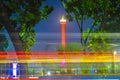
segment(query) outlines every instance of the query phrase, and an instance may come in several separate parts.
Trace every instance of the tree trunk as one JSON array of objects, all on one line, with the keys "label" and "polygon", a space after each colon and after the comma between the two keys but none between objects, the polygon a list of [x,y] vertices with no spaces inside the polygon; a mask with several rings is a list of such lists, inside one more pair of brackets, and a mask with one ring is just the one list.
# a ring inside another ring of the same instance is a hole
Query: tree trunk
[{"label": "tree trunk", "polygon": [[[19,32],[15,31],[15,29],[14,25],[12,25],[10,20],[9,17],[9,13],[3,3],[3,0],[1,0],[0,4],[1,14],[2,14],[4,15],[0,15],[0,18],[2,18],[0,23],[2,23],[7,31],[8,31],[8,33],[12,42],[16,52],[19,51],[24,51],[23,44],[23,43],[19,35]],[[27,63],[24,64],[19,66],[22,66],[20,67],[21,69],[20,69],[20,73],[24,72],[23,76],[24,75],[28,74],[27,73],[27,69],[25,72],[21,70],[22,69],[26,69],[25,68],[24,66],[27,66]],[[26,55],[25,53],[24,55]],[[18,64],[19,64],[19,63],[18,62]]]},{"label": "tree trunk", "polygon": [[16,51],[24,51],[23,46],[22,40],[20,39],[19,32],[16,32],[15,29],[14,25],[12,25],[10,20],[9,17],[9,12],[7,12],[7,10],[3,2],[3,0],[2,0],[0,4],[1,6],[0,7],[2,16],[1,14],[0,18],[2,18],[2,21],[0,23],[2,23],[5,27],[6,28],[11,39],[13,43],[14,47]]},{"label": "tree trunk", "polygon": [[105,26],[106,28],[107,16],[107,12],[105,10],[104,13],[102,20],[101,25],[99,29],[102,30],[104,30]]},{"label": "tree trunk", "polygon": [[15,49],[15,51],[24,51],[23,44],[20,37],[19,38],[19,33],[17,32],[13,33],[9,32],[8,28],[7,30],[8,32],[10,37]]},{"label": "tree trunk", "polygon": [[[13,26],[11,26],[11,24],[10,25],[8,21],[5,22],[6,24],[4,24],[6,29],[7,29],[8,33],[13,44],[14,47],[16,52],[15,53],[17,52],[23,52],[24,51],[24,48],[23,48],[23,43],[19,35],[19,32],[16,32],[14,31],[14,28],[12,28]],[[27,70],[25,70],[25,66],[27,66],[27,63],[24,64],[21,64],[21,63],[17,63],[20,64],[20,67],[21,69],[20,69],[20,78],[23,75],[26,76],[27,75]],[[20,54],[16,54],[16,55],[21,55],[21,53]],[[22,53],[22,55],[27,55]],[[24,69],[24,70],[21,70]],[[21,75],[21,74],[23,74]],[[18,58],[19,59],[19,58]],[[24,70],[25,70],[25,71]]]},{"label": "tree trunk", "polygon": [[14,31],[14,28],[10,23],[9,19],[6,19],[4,22],[5,29],[7,29],[8,33],[13,44],[15,49],[15,51],[24,51],[23,44],[23,43],[19,35],[19,32]]}]

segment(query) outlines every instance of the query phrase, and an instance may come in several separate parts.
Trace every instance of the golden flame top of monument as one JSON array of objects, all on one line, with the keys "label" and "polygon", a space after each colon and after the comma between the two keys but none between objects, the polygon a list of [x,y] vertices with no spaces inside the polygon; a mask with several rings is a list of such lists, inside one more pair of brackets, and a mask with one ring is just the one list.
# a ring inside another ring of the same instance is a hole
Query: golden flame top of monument
[{"label": "golden flame top of monument", "polygon": [[60,22],[66,22],[66,20],[63,14],[62,17],[60,20]]}]

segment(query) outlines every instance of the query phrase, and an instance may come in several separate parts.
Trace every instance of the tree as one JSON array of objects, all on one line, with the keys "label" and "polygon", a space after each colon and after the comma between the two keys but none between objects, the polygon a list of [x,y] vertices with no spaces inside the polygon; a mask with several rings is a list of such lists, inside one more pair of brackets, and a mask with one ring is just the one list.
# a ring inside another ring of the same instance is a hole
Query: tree
[{"label": "tree", "polygon": [[0,34],[0,51],[5,51],[6,47],[7,49],[9,45],[8,43],[8,40],[7,40],[5,35],[4,34]]},{"label": "tree", "polygon": [[81,44],[74,42],[67,44],[66,47],[62,47],[62,45],[57,46],[56,49],[56,50],[62,52],[60,51],[71,52],[79,52],[83,50],[83,46],[82,48]]},{"label": "tree", "polygon": [[[35,35],[34,28],[35,24],[41,20],[46,19],[51,12],[52,11],[52,7],[51,7],[47,5],[41,4],[46,0],[1,0],[0,3],[0,30],[4,27],[7,31],[10,37],[15,49],[15,51],[29,51],[30,47],[34,44],[35,40]],[[27,65],[25,64],[21,64],[20,67],[23,68]],[[22,72],[24,75],[28,73],[26,72]]]},{"label": "tree", "polygon": [[0,3],[0,25],[3,25],[1,26],[0,26],[0,30],[3,27],[7,30],[10,37],[12,41],[16,51],[29,51],[30,47],[34,44],[35,40],[35,38],[34,27],[37,22],[43,19],[46,19],[47,18],[49,13],[52,11],[52,7],[48,6],[49,5],[45,5],[41,4],[46,0],[1,0]]},{"label": "tree", "polygon": [[[61,0],[64,7],[67,13],[67,15],[66,16],[69,21],[73,21],[74,19],[78,25],[80,32],[80,39],[82,40],[80,40],[83,47],[84,51],[89,50],[93,51],[100,50],[98,51],[103,51],[103,52],[110,49],[108,43],[106,42],[106,38],[98,36],[98,34],[96,38],[95,39],[94,34],[91,40],[90,36],[92,35],[91,33],[98,29],[99,30],[103,30],[108,31],[105,28],[107,23],[108,24],[110,25],[120,20],[116,17],[119,17],[120,15],[119,10],[120,12],[120,1],[118,0]],[[84,24],[86,20],[88,20],[91,19],[92,21],[90,25],[89,27],[88,25],[88,29],[84,30]],[[104,50],[102,46],[104,46],[105,49]],[[107,29],[109,29],[110,30],[108,26]]]},{"label": "tree", "polygon": [[89,39],[88,43],[88,47],[87,45],[89,51],[94,52],[96,52],[97,54],[97,52],[101,54],[101,53],[110,52],[111,50],[111,46],[110,46],[108,41],[109,37],[106,33],[107,32],[100,31],[96,31],[94,34],[93,32]]},{"label": "tree", "polygon": [[[120,32],[119,29],[120,24],[119,26],[120,20],[120,0],[107,0],[107,5],[109,6],[105,9],[104,10],[104,11],[102,19],[102,24],[100,26],[101,29],[111,33],[112,32]],[[106,4],[103,5],[106,6]],[[104,2],[103,0],[102,2]]]},{"label": "tree", "polygon": [[[104,26],[105,27],[107,23],[111,23],[112,22],[116,19],[118,18],[116,17],[120,15],[118,14],[120,9],[119,8],[120,2],[119,0],[113,1],[115,0],[61,0],[64,7],[67,13],[67,15],[66,16],[69,21],[71,21],[75,20],[78,25],[80,32],[80,37],[81,41],[80,39],[82,46],[83,44],[84,50],[85,51],[86,51],[88,43],[87,43],[89,39],[90,33],[94,32],[97,29],[104,30]],[[90,20],[88,19],[92,19],[92,21],[90,25],[90,27],[89,25],[87,31],[84,30],[84,23],[86,20]],[[114,14],[115,14],[117,15],[113,17]],[[83,34],[85,33],[86,35]]]},{"label": "tree", "polygon": [[5,51],[9,46],[8,40],[7,39],[5,35],[6,34],[0,34],[0,55],[6,55],[7,53],[8,52],[3,52],[1,51]]}]

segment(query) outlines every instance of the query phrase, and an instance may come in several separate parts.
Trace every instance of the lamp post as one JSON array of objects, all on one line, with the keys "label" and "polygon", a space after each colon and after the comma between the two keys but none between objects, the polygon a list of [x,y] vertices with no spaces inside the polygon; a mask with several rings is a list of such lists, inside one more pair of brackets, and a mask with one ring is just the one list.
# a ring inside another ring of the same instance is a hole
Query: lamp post
[{"label": "lamp post", "polygon": [[65,31],[66,19],[65,20],[64,16],[63,14],[61,20],[60,18],[60,23],[62,28],[61,33],[61,43],[64,48],[66,46],[66,42],[65,39],[66,41],[65,36]]}]

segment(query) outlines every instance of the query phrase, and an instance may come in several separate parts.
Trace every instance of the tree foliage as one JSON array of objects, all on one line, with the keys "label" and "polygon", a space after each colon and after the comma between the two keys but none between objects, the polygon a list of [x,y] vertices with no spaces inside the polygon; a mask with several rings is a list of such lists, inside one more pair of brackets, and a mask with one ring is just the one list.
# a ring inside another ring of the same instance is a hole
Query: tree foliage
[{"label": "tree foliage", "polygon": [[[90,33],[95,31],[95,29],[99,28],[101,31],[101,29],[103,30],[105,29],[107,31],[108,28],[110,31],[109,27],[105,28],[106,26],[106,24],[110,23],[108,24],[110,25],[114,22],[119,21],[120,15],[119,10],[120,12],[120,1],[118,0],[61,0],[64,7],[67,13],[66,17],[67,17],[68,20],[71,21],[75,20],[78,25],[80,31],[81,43],[84,47],[85,50],[87,48],[87,44],[90,34]],[[92,19],[92,21],[90,25],[91,26],[87,26],[88,28],[86,34],[86,36],[84,36],[84,23],[86,20],[90,20],[88,19]],[[117,30],[117,27],[116,28]]]},{"label": "tree foliage", "polygon": [[62,52],[60,51],[73,52],[78,52],[83,50],[83,47],[78,43],[73,42],[68,44],[67,43],[66,47],[64,47],[61,45],[57,46],[56,49],[56,50]]},{"label": "tree foliage", "polygon": [[7,47],[8,48],[9,45],[8,42],[7,38],[6,38],[5,34],[0,34],[0,51],[4,51]]},{"label": "tree foliage", "polygon": [[111,47],[108,42],[108,40],[109,36],[105,33],[107,32],[99,31],[94,32],[96,33],[92,33],[88,41],[88,46],[87,46],[90,51],[95,52],[103,53],[106,52],[110,52],[111,48]]},{"label": "tree foliage", "polygon": [[[34,27],[36,23],[43,19],[46,19],[47,18],[49,13],[51,13],[52,9],[53,8],[49,6],[42,3],[46,0],[1,0],[0,5],[0,18],[3,18],[0,21],[0,25],[3,25],[0,28],[5,27],[6,30],[7,28],[8,33],[12,33],[17,34],[18,32],[19,36],[19,41],[20,39],[23,44],[24,50],[28,51],[33,44],[34,44],[35,40],[35,36]],[[14,47],[20,47],[15,45],[14,45]],[[16,37],[17,36],[17,35],[13,36]],[[10,39],[14,39],[16,38],[12,38]],[[9,25],[6,25],[7,24]]]}]

